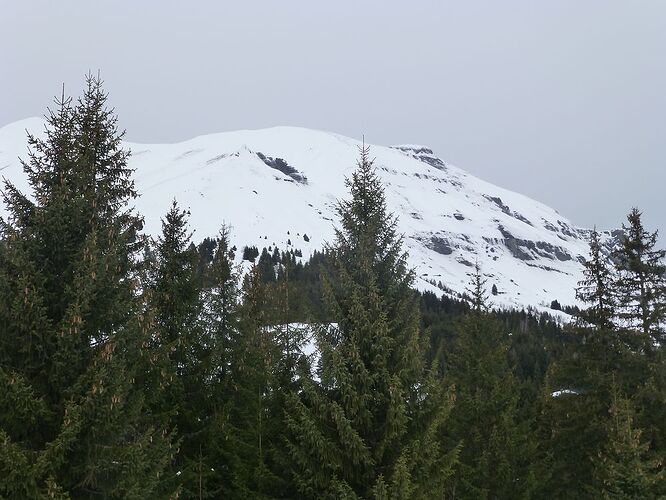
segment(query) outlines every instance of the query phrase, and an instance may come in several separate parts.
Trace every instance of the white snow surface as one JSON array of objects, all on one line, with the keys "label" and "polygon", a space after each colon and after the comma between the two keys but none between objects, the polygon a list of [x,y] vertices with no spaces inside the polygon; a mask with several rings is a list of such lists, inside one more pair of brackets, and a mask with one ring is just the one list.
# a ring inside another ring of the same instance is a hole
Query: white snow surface
[{"label": "white snow surface", "polygon": [[[575,304],[575,288],[582,275],[582,259],[587,255],[589,230],[577,228],[553,209],[520,194],[493,185],[439,159],[428,147],[415,145],[389,147],[371,145],[371,157],[385,188],[388,207],[397,215],[410,263],[416,272],[415,288],[440,292],[434,284],[440,283],[453,293],[462,294],[468,286],[477,259],[487,280],[488,293],[494,283],[500,294],[490,297],[493,307],[547,309],[554,298],[562,304]],[[247,245],[301,249],[304,256],[332,241],[337,220],[334,210],[336,200],[349,197],[344,182],[355,168],[361,141],[332,133],[293,127],[278,127],[259,130],[246,130],[201,136],[175,144],[125,144],[133,152],[130,161],[140,196],[135,206],[145,217],[147,233],[157,235],[161,228],[161,219],[175,197],[181,206],[190,210],[195,241],[217,234],[223,223],[231,225],[231,240],[240,250]],[[32,117],[0,128],[0,174],[28,193],[28,186],[18,158],[27,158],[26,130],[36,134],[43,134],[44,120]],[[614,238],[607,232],[603,237],[610,244]]]},{"label": "white snow surface", "polygon": [[556,398],[566,395],[579,395],[580,393],[579,391],[571,389],[560,389],[562,390],[558,390],[551,393],[551,397]]}]

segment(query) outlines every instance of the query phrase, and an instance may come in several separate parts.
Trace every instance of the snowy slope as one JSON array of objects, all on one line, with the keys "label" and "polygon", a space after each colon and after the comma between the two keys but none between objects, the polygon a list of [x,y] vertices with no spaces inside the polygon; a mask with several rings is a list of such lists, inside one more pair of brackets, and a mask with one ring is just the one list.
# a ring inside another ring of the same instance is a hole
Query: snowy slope
[{"label": "snowy slope", "polygon": [[[136,183],[141,196],[136,205],[145,216],[147,232],[155,234],[160,230],[160,218],[167,210],[173,198],[190,210],[196,239],[215,235],[223,222],[232,225],[232,242],[240,247],[246,245],[287,247],[288,241],[306,255],[332,239],[335,220],[333,209],[336,199],[347,195],[343,179],[354,170],[360,142],[340,135],[293,127],[279,127],[270,129],[213,134],[174,144],[126,144],[132,151],[131,166],[136,169]],[[399,230],[404,233],[411,264],[417,271],[417,288],[434,290],[437,283],[454,292],[462,293],[467,286],[474,261],[479,260],[490,287],[495,283],[500,293],[491,300],[498,307],[548,306],[554,298],[563,304],[575,304],[574,288],[582,273],[581,259],[587,255],[587,230],[577,228],[552,209],[525,196],[497,187],[439,159],[431,150],[423,146],[407,145],[391,147],[371,146],[377,169],[385,185],[389,207],[399,216]],[[35,117],[0,128],[0,174],[23,187],[27,186],[17,156],[26,157],[25,129],[35,132],[43,130],[43,121]],[[609,245],[613,238],[606,234]]]}]

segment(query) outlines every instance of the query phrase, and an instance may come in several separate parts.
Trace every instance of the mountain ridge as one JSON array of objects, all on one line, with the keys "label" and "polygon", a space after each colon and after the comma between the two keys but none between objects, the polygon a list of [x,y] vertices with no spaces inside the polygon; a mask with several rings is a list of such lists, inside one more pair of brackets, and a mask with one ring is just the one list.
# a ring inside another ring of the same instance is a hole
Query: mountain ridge
[{"label": "mountain ridge", "polygon": [[[371,155],[385,187],[388,206],[399,218],[398,230],[403,234],[409,262],[416,272],[415,286],[420,290],[445,291],[460,295],[466,290],[476,260],[481,264],[489,291],[494,284],[500,293],[490,298],[494,306],[503,307],[548,309],[552,299],[564,304],[576,304],[574,288],[582,276],[582,263],[587,255],[588,229],[576,227],[557,211],[527,196],[493,185],[441,159],[428,146],[411,144],[390,146],[371,145]],[[233,244],[301,249],[305,257],[333,238],[335,200],[346,197],[344,178],[352,173],[362,142],[339,134],[297,127],[283,126],[262,129],[207,134],[172,144],[150,144],[124,143],[133,152],[128,164],[135,169],[135,179],[140,196],[135,205],[146,218],[146,231],[153,236],[160,231],[160,220],[174,197],[191,211],[191,224],[197,240],[216,235],[223,222],[230,224]],[[27,191],[26,181],[17,157],[27,154],[25,128],[36,134],[43,133],[43,119],[29,118],[0,128],[0,174]],[[602,234],[608,248],[613,245],[618,233],[609,231]]]}]

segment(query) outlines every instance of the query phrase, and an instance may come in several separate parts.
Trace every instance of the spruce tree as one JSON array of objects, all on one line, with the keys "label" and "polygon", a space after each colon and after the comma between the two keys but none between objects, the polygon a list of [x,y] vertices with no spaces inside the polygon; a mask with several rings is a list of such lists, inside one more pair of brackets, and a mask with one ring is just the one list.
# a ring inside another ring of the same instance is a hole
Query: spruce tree
[{"label": "spruce tree", "polygon": [[579,283],[575,293],[579,300],[587,305],[578,315],[578,320],[567,327],[566,331],[571,337],[560,355],[549,367],[542,397],[539,419],[543,447],[551,453],[551,479],[542,483],[540,491],[543,496],[574,498],[594,491],[594,473],[598,452],[606,437],[604,420],[611,396],[610,385],[611,375],[627,367],[627,353],[616,324],[616,298],[613,272],[608,261],[602,252],[599,233],[595,229],[590,236],[590,257],[584,264],[583,278]]},{"label": "spruce tree", "polygon": [[655,249],[657,238],[657,232],[650,233],[643,226],[641,218],[642,213],[634,207],[627,216],[628,226],[622,225],[625,233],[620,246],[614,254],[618,276],[614,286],[619,299],[618,317],[627,327],[641,335],[636,344],[647,354],[652,354],[659,345],[663,345],[666,340],[666,266],[664,262],[666,250]]},{"label": "spruce tree", "polygon": [[[30,153],[24,165],[32,191],[28,197],[7,181],[3,195],[10,219],[2,222],[0,324],[0,375],[13,389],[0,393],[0,494],[10,497],[30,498],[42,495],[69,495],[77,497],[137,498],[149,496],[157,487],[172,453],[170,436],[142,417],[144,393],[136,382],[142,345],[148,331],[139,305],[137,260],[143,242],[138,232],[143,222],[128,206],[136,193],[115,115],[106,105],[107,97],[99,77],[88,76],[84,93],[75,105],[64,97],[57,102],[57,111],[49,114],[44,139],[29,136]],[[19,424],[22,411],[27,418]],[[23,409],[11,412],[11,405]]]},{"label": "spruce tree", "polygon": [[210,369],[214,372],[213,378],[217,380],[223,380],[226,373],[225,369],[228,363],[225,359],[225,352],[228,348],[229,339],[231,335],[238,327],[238,315],[239,293],[238,287],[239,271],[234,264],[235,253],[230,247],[228,227],[223,226],[219,233],[214,254],[207,272],[207,280],[209,284],[205,289],[203,322],[205,326],[205,336],[212,347],[211,352],[212,357]]},{"label": "spruce tree", "polygon": [[549,367],[541,405],[540,417],[541,439],[544,446],[552,455],[551,466],[552,476],[550,481],[544,482],[541,490],[542,494],[555,497],[574,497],[584,494],[594,497],[595,486],[594,477],[599,451],[607,438],[606,415],[612,396],[611,380],[615,380],[627,387],[636,364],[627,348],[624,334],[617,324],[617,295],[615,289],[614,273],[609,262],[602,252],[599,234],[594,229],[590,238],[590,257],[584,264],[584,275],[576,291],[577,298],[588,306],[578,314],[578,320],[565,328],[570,341],[565,344],[563,351]]},{"label": "spruce tree", "polygon": [[154,243],[147,265],[148,269],[146,284],[147,315],[151,321],[151,336],[147,343],[146,386],[147,402],[152,419],[179,436],[179,450],[170,472],[174,489],[182,488],[189,492],[199,476],[192,471],[193,455],[199,452],[193,441],[200,430],[201,420],[199,413],[201,409],[197,404],[206,390],[201,372],[200,348],[201,336],[199,319],[202,313],[202,292],[198,275],[198,252],[192,243],[188,225],[189,212],[180,209],[174,199],[171,207],[162,220],[162,232]]},{"label": "spruce tree", "polygon": [[267,283],[273,283],[276,281],[275,268],[274,269],[275,263],[272,256],[265,247],[263,249],[258,261],[257,266],[262,282]]},{"label": "spruce tree", "polygon": [[241,498],[256,497],[263,489],[266,472],[264,454],[265,428],[267,424],[266,413],[266,400],[268,391],[269,377],[266,362],[268,355],[270,338],[264,323],[264,316],[266,308],[264,290],[259,273],[259,269],[255,266],[244,279],[242,311],[239,316],[239,327],[230,334],[227,351],[228,375],[225,385],[225,414],[224,427],[218,431],[224,436],[225,444],[222,448],[222,463],[226,464],[226,484],[224,488],[224,496],[230,498]]},{"label": "spruce tree", "polygon": [[593,474],[599,448],[604,443],[606,436],[604,425],[605,416],[608,407],[607,382],[609,375],[599,370],[600,363],[591,361],[589,355],[573,355],[569,351],[563,358],[550,365],[543,385],[538,417],[538,438],[541,451],[540,460],[548,466],[549,475],[540,480],[538,497],[571,499],[595,498],[588,493],[594,486]]},{"label": "spruce tree", "polygon": [[637,403],[638,424],[644,431],[646,439],[655,453],[664,453],[666,445],[666,362],[663,347],[666,336],[666,265],[664,261],[666,250],[655,249],[657,242],[657,232],[650,233],[643,226],[641,212],[634,207],[628,215],[628,225],[623,225],[624,233],[621,244],[614,254],[618,276],[614,286],[619,298],[618,319],[625,332],[624,336],[634,355],[630,357],[630,370],[624,368],[620,381],[627,392],[633,395]]},{"label": "spruce tree", "polygon": [[566,354],[570,359],[560,360],[558,367],[561,371],[572,370],[569,380],[569,384],[574,384],[588,395],[595,393],[600,396],[607,402],[610,395],[607,375],[620,370],[627,360],[627,352],[623,333],[616,323],[618,298],[614,286],[615,275],[610,262],[602,253],[600,237],[595,228],[591,234],[589,243],[590,257],[584,264],[583,278],[578,284],[576,291],[576,298],[588,306],[578,313],[577,321],[569,327],[574,336],[574,340]]},{"label": "spruce tree", "polygon": [[607,441],[595,463],[595,477],[597,481],[594,493],[595,497],[607,499],[644,499],[663,498],[658,494],[657,487],[664,477],[663,464],[663,457],[659,459],[649,455],[649,443],[641,440],[641,431],[635,427],[634,411],[632,403],[629,399],[621,394],[618,387],[614,384],[612,401],[606,425],[607,431]]},{"label": "spruce tree", "polygon": [[485,283],[478,263],[471,282],[472,310],[457,325],[457,338],[448,357],[446,374],[455,385],[456,403],[451,413],[447,431],[448,437],[455,443],[462,442],[459,460],[459,466],[450,491],[450,496],[459,496],[463,498],[529,498],[534,493],[536,480],[534,475],[535,443],[530,421],[521,417],[519,409],[520,386],[509,363],[509,336],[503,332],[502,325],[489,314],[484,289]]},{"label": "spruce tree", "polygon": [[394,217],[388,213],[383,188],[370,160],[368,148],[363,148],[355,171],[346,182],[352,199],[339,202],[337,209],[341,227],[337,229],[335,243],[329,250],[333,261],[331,274],[323,277],[327,317],[333,322],[319,325],[314,331],[321,360],[315,374],[306,369],[299,371],[300,390],[291,394],[288,403],[289,448],[294,469],[293,478],[301,496],[307,498],[429,498],[442,496],[455,454],[444,450],[438,438],[449,409],[448,393],[424,363],[417,297],[411,289],[413,274],[408,268]]},{"label": "spruce tree", "polygon": [[238,312],[238,328],[230,332],[226,352],[227,375],[224,385],[224,404],[222,416],[215,431],[216,435],[219,471],[220,493],[225,498],[272,498],[279,496],[286,486],[276,465],[276,453],[280,445],[279,438],[283,433],[284,409],[279,403],[278,366],[283,355],[282,348],[277,338],[277,329],[270,316],[270,290],[262,281],[259,268],[255,266],[245,277],[242,291],[243,299]]},{"label": "spruce tree", "polygon": [[617,300],[616,295],[613,290],[614,275],[609,260],[603,255],[601,245],[600,236],[595,227],[591,234],[589,241],[590,257],[584,263],[583,279],[579,282],[576,291],[576,298],[589,306],[581,312],[580,317],[584,322],[593,326],[599,331],[615,330],[615,318],[617,314],[616,304]]},{"label": "spruce tree", "polygon": [[196,498],[217,498],[229,496],[234,491],[231,481],[232,464],[227,451],[230,445],[227,432],[230,408],[230,390],[232,386],[231,353],[232,345],[239,332],[239,309],[238,270],[233,262],[234,252],[229,246],[229,232],[227,227],[222,227],[217,239],[214,254],[205,272],[207,285],[204,290],[203,303],[203,313],[200,319],[201,326],[198,330],[202,337],[196,344],[195,357],[198,362],[202,391],[187,398],[198,409],[196,416],[201,428],[192,441],[193,445],[188,459],[190,472],[195,480],[190,484],[194,489],[184,488],[184,496]]},{"label": "spruce tree", "polygon": [[477,259],[472,277],[470,285],[467,290],[471,297],[471,306],[476,313],[487,312],[489,308],[488,301],[488,294],[486,290],[487,280],[483,276],[480,264]]}]

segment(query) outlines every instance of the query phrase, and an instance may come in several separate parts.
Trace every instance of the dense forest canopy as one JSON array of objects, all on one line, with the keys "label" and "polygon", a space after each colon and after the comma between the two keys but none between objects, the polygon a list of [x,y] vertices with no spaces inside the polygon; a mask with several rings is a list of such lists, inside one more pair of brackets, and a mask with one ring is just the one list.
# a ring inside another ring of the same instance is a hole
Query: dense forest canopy
[{"label": "dense forest canopy", "polygon": [[[404,250],[368,148],[361,148],[356,169],[347,180],[348,196],[338,202],[336,239],[307,258],[298,249],[260,248],[229,240],[227,228],[196,242],[188,225],[189,212],[174,201],[154,239],[143,233],[142,216],[131,208],[137,194],[122,137],[99,77],[88,76],[84,93],[76,100],[63,95],[48,114],[46,136],[29,138],[30,149],[23,163],[31,188],[26,194],[6,180],[2,192],[9,217],[0,221],[0,385],[0,497],[7,498],[359,498],[377,499],[452,498],[663,498],[666,494],[666,370],[663,347],[666,333],[666,251],[657,248],[657,235],[644,227],[639,209],[629,212],[620,244],[609,255],[593,231],[584,276],[576,292],[582,308],[552,302],[552,307],[572,314],[564,325],[542,312],[492,309],[493,294],[478,264],[464,298],[416,292]],[[235,265],[239,251],[244,265]]]}]

